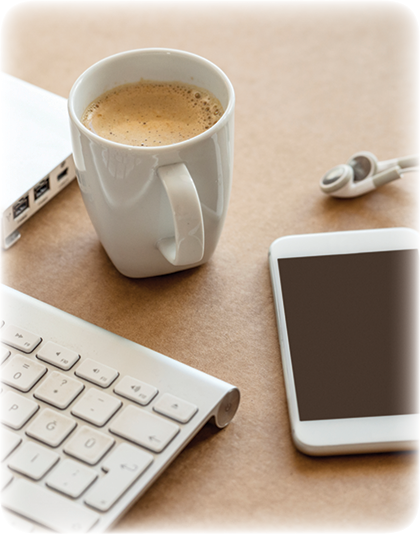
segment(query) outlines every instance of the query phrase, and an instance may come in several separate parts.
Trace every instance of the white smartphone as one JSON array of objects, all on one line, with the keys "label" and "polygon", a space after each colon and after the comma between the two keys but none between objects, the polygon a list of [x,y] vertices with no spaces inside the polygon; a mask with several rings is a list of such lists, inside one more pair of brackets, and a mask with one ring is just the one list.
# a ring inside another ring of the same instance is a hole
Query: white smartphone
[{"label": "white smartphone", "polygon": [[273,242],[269,251],[269,260],[287,399],[293,440],[297,448],[306,454],[315,455],[345,454],[417,449],[419,416],[418,393],[418,255],[419,233],[407,228],[382,229],[287,236]]}]

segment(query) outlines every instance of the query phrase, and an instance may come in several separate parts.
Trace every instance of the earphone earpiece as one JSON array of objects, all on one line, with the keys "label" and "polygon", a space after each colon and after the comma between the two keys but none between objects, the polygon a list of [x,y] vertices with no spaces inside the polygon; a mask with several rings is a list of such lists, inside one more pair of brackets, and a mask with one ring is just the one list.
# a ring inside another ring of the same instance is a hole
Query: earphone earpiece
[{"label": "earphone earpiece", "polygon": [[375,155],[369,152],[360,152],[351,157],[346,164],[351,167],[353,171],[353,178],[355,182],[359,182],[377,173],[378,165],[378,161]]},{"label": "earphone earpiece", "polygon": [[350,158],[347,163],[336,166],[326,173],[321,180],[320,185],[321,190],[325,193],[337,197],[346,198],[358,196],[373,190],[389,182],[400,178],[402,173],[411,171],[418,170],[419,160],[417,156],[412,156],[378,162],[377,158],[371,153],[366,151],[357,153]]}]

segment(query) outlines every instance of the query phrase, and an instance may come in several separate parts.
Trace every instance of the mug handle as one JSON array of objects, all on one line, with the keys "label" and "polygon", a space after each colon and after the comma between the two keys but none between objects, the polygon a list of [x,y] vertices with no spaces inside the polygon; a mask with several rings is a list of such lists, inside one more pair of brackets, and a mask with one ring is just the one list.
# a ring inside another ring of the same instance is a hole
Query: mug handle
[{"label": "mug handle", "polygon": [[195,185],[187,168],[183,162],[159,167],[157,173],[163,184],[169,199],[172,210],[175,232],[175,236],[160,239],[157,244],[158,249],[168,261],[174,265],[187,265],[200,262],[204,255],[204,225],[200,202]]}]

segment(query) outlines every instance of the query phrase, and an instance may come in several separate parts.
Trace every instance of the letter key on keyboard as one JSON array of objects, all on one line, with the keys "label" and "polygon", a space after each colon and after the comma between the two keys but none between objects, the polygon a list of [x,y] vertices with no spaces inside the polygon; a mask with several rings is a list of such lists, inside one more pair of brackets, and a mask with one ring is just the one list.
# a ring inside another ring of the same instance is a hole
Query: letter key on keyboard
[{"label": "letter key on keyboard", "polygon": [[59,461],[59,455],[51,450],[45,447],[29,441],[22,446],[18,448],[17,452],[8,463],[8,467],[35,480],[39,480],[50,470],[53,465]]},{"label": "letter key on keyboard", "polygon": [[108,435],[86,426],[81,426],[64,447],[64,451],[68,454],[83,461],[88,464],[93,465],[97,464],[101,459],[115,443],[115,441],[112,437]]},{"label": "letter key on keyboard", "polygon": [[12,391],[8,391],[2,396],[1,411],[1,422],[6,425],[16,430],[20,429],[34,414],[39,408],[39,404]]},{"label": "letter key on keyboard", "polygon": [[68,417],[52,409],[46,408],[33,420],[26,430],[26,434],[54,448],[61,444],[68,435],[73,431],[76,426],[76,423],[73,418]]}]

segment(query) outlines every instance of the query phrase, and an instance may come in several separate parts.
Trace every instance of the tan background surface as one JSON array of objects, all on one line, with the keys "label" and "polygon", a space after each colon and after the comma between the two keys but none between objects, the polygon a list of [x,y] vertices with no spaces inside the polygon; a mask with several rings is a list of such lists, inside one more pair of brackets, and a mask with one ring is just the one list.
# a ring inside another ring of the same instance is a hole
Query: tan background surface
[{"label": "tan background surface", "polygon": [[116,530],[133,532],[151,529],[222,529],[281,530],[295,529],[396,530],[411,522],[417,510],[417,453],[398,453],[312,459],[296,451],[291,442],[267,259],[268,248],[273,240],[285,234],[398,226],[417,227],[417,174],[410,175],[371,194],[350,201],[326,198],[318,189],[319,178],[332,166],[346,161],[357,150],[371,150],[382,160],[418,152],[417,105],[417,22],[407,9],[396,3],[304,4],[297,2],[170,3],[126,2],[31,2],[10,12],[3,29],[3,71],[66,97],[77,76],[98,59],[123,50],[147,47],[172,47],[194,52],[213,61],[227,73],[235,87],[237,100],[234,179],[230,207],[221,240],[211,262],[197,269],[154,279],[129,280],[118,273],[107,258],[90,223],[75,181],[22,227],[22,239],[2,256],[2,282],[105,328],[236,385],[242,392],[241,406],[232,424],[221,432],[208,425],[119,524]]}]

